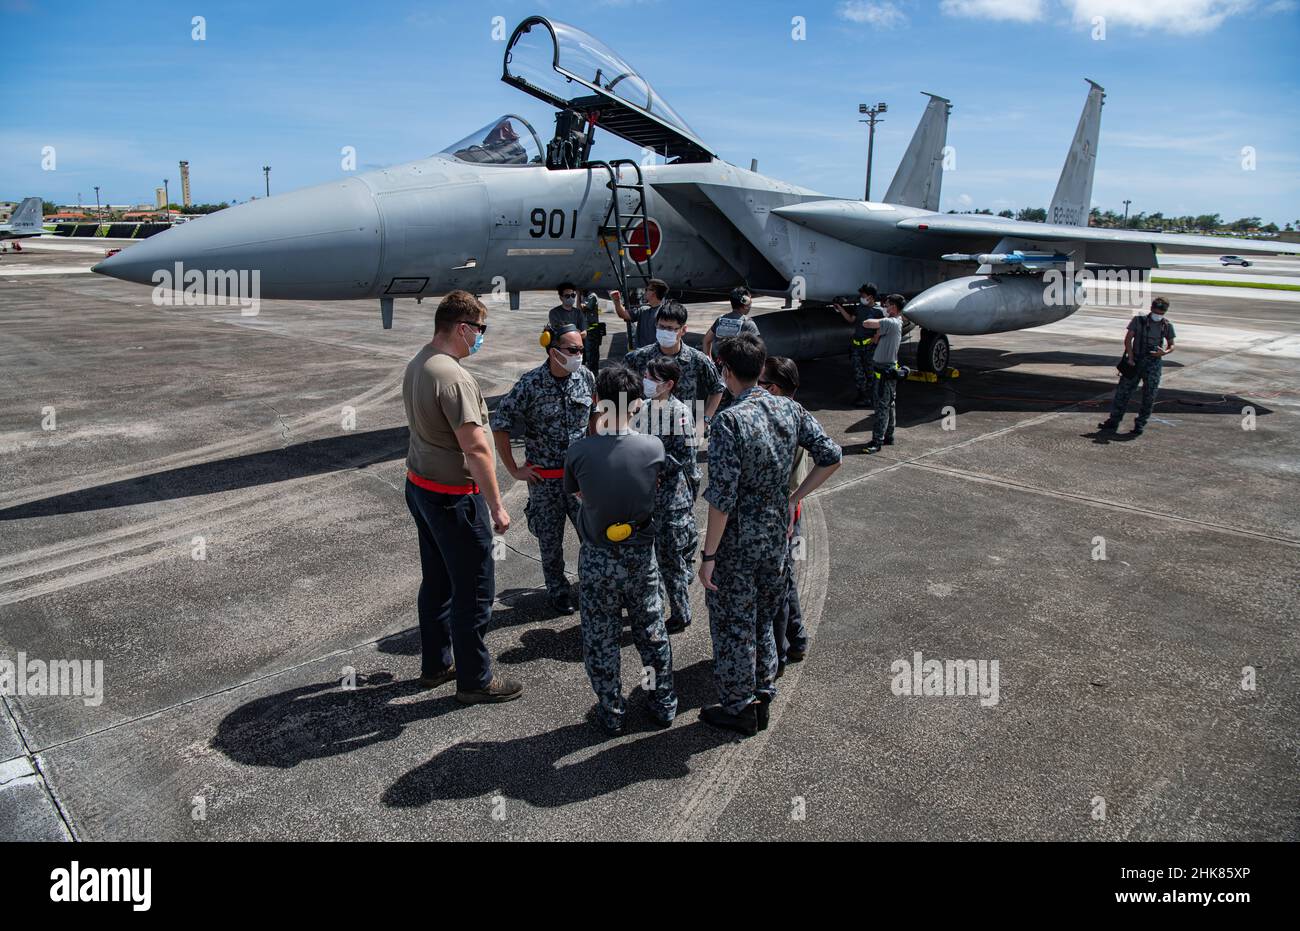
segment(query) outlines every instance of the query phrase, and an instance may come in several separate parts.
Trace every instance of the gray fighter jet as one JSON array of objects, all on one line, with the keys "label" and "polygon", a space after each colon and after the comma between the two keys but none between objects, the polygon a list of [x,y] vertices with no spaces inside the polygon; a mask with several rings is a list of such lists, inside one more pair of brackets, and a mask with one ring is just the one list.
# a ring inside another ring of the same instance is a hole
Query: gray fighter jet
[{"label": "gray fighter jet", "polygon": [[38,237],[44,234],[42,208],[43,202],[40,196],[32,196],[24,199],[11,215],[9,223],[0,224],[0,239],[14,239]]},{"label": "gray fighter jet", "polygon": [[[722,161],[628,63],[595,38],[569,25],[533,16],[515,28],[504,54],[503,81],[556,108],[555,130],[546,142],[528,119],[509,113],[432,157],[233,207],[143,241],[94,266],[96,272],[151,285],[178,270],[209,282],[240,272],[258,272],[261,298],[314,300],[378,298],[384,327],[391,326],[394,299],[438,295],[459,287],[480,294],[505,291],[516,308],[519,294],[569,280],[597,291],[635,291],[651,276],[667,279],[685,300],[717,299],[741,282],[760,294],[785,295],[798,310],[759,316],[760,328],[772,351],[806,359],[845,351],[845,324],[824,306],[867,280],[912,297],[905,316],[921,331],[917,365],[938,372],[948,367],[949,334],[985,334],[1037,326],[1063,318],[1078,308],[1079,288],[1054,297],[1043,276],[1070,267],[1154,268],[1157,245],[1191,251],[1300,254],[1297,244],[1087,227],[1104,92],[1093,82],[1045,223],[937,213],[950,102],[933,94],[883,203],[833,198]],[[592,160],[592,145],[602,130],[642,148],[643,159]]]}]

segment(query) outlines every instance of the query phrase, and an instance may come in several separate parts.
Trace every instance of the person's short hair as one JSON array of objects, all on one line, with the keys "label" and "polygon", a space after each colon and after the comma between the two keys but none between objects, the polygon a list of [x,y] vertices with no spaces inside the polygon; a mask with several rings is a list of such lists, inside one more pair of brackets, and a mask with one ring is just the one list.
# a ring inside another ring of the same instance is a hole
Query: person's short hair
[{"label": "person's short hair", "polygon": [[796,363],[788,357],[776,356],[768,356],[763,369],[769,381],[773,382],[788,396],[795,394],[800,386],[799,372]]},{"label": "person's short hair", "polygon": [[681,326],[685,326],[688,318],[688,313],[685,307],[675,300],[661,302],[657,310],[656,321],[669,321],[674,322]]},{"label": "person's short hair", "polygon": [[731,290],[730,297],[730,302],[733,309],[742,309],[749,306],[752,302],[752,294],[748,288],[744,286],[739,286]]},{"label": "person's short hair", "polygon": [[897,293],[890,293],[884,300],[885,303],[894,306],[900,313],[907,304],[906,298],[902,295]]},{"label": "person's short hair", "polygon": [[1168,310],[1169,306],[1168,300],[1162,297],[1155,297],[1151,304],[1151,310],[1163,314]]},{"label": "person's short hair", "polygon": [[487,307],[478,298],[464,290],[458,289],[450,292],[441,300],[434,314],[435,334],[445,334],[451,332],[459,323],[464,322],[479,324],[483,323],[487,315]]},{"label": "person's short hair", "polygon": [[737,336],[724,338],[716,346],[715,352],[718,362],[726,366],[737,378],[747,382],[756,381],[762,372],[766,356],[765,345],[760,338],[752,334],[744,333]]},{"label": "person's short hair", "polygon": [[858,292],[861,295],[866,295],[874,298],[878,296],[878,291],[876,286],[871,283],[864,283],[859,287]]},{"label": "person's short hair", "polygon": [[680,365],[675,359],[661,356],[651,361],[647,367],[647,375],[653,379],[662,383],[670,381],[676,384],[681,382],[682,370]]},{"label": "person's short hair", "polygon": [[566,281],[561,283],[557,287],[557,294],[562,297],[566,290],[572,290],[577,294],[579,291],[578,287],[571,282]]},{"label": "person's short hair", "polygon": [[613,364],[602,368],[596,378],[596,393],[601,400],[617,401],[622,396],[629,403],[643,398],[641,378],[637,372],[626,366],[619,364]]},{"label": "person's short hair", "polygon": [[651,278],[647,283],[647,290],[653,291],[660,300],[662,300],[667,297],[669,290],[668,284],[664,280],[656,278]]}]

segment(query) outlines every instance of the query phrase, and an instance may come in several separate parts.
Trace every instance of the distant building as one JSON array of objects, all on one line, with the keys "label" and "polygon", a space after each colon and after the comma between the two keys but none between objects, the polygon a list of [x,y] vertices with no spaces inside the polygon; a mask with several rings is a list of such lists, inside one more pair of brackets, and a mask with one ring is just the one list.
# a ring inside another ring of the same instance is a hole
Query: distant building
[{"label": "distant building", "polygon": [[157,187],[155,190],[155,206],[158,208],[166,208],[165,197],[166,199],[165,188],[161,187]]},{"label": "distant building", "polygon": [[182,206],[191,206],[191,201],[189,177],[189,161],[181,160],[179,164],[181,178],[182,192]]}]

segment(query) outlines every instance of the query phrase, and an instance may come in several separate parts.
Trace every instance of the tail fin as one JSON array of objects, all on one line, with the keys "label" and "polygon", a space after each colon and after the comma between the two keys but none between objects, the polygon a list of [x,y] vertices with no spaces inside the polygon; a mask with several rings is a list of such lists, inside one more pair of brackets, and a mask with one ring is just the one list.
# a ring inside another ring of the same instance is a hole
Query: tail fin
[{"label": "tail fin", "polygon": [[1056,189],[1047,218],[1049,223],[1078,226],[1088,226],[1102,107],[1105,99],[1104,88],[1089,79],[1091,87]]},{"label": "tail fin", "polygon": [[937,211],[939,206],[944,152],[951,103],[947,99],[931,94],[926,94],[930,99],[885,196],[883,202]]},{"label": "tail fin", "polygon": [[10,232],[34,232],[42,230],[42,212],[43,202],[40,196],[25,198],[19,207],[12,214],[10,220]]}]

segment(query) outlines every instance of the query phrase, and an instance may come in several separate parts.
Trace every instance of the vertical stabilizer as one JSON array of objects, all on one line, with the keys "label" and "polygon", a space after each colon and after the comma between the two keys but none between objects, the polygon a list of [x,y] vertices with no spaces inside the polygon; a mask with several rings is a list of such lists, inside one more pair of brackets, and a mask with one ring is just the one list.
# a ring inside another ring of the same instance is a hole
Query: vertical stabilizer
[{"label": "vertical stabilizer", "polygon": [[1066,225],[1087,226],[1090,212],[1102,106],[1104,102],[1104,88],[1088,79],[1091,87],[1048,212],[1047,222]]},{"label": "vertical stabilizer", "polygon": [[939,207],[944,152],[951,103],[947,99],[931,94],[926,94],[930,99],[884,198],[884,202],[936,211]]}]

